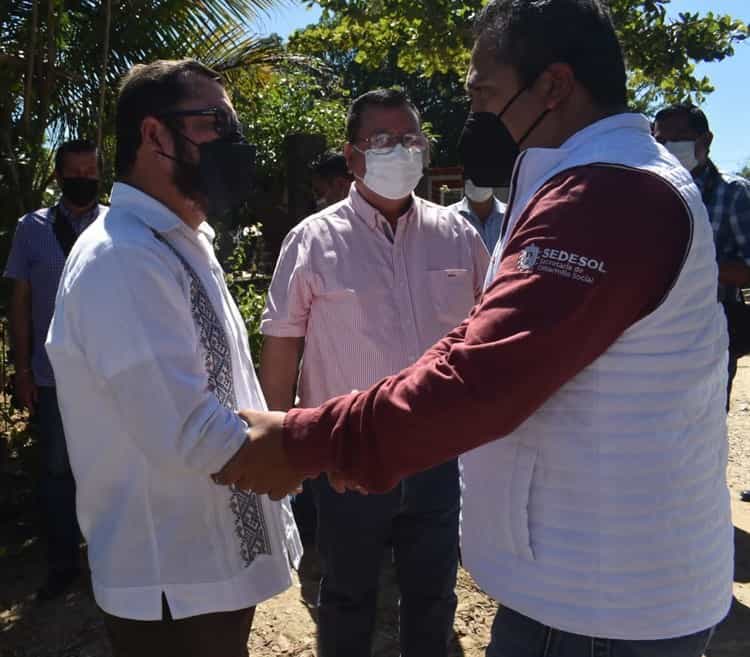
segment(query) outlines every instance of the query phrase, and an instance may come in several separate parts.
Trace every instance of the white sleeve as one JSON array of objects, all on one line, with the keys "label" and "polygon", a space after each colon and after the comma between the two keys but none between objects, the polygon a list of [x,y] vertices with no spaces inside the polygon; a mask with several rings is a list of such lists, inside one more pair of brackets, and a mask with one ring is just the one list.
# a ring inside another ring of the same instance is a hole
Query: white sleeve
[{"label": "white sleeve", "polygon": [[[207,474],[218,472],[246,440],[247,425],[232,410],[223,406],[208,386],[208,378],[197,331],[190,307],[189,291],[166,257],[144,247],[112,248],[98,255],[63,294],[77,297],[76,302],[65,304],[66,312],[75,309],[76,316],[67,318],[76,342],[90,368],[106,387],[119,412],[119,421],[147,458],[163,467],[181,467]],[[57,372],[60,385],[65,385],[64,372]]]},{"label": "white sleeve", "polygon": [[267,295],[265,308],[263,313],[260,329],[264,335],[278,337],[305,337],[307,330],[307,325],[313,298],[308,262],[309,248],[304,230],[298,228],[291,231],[284,240]]}]

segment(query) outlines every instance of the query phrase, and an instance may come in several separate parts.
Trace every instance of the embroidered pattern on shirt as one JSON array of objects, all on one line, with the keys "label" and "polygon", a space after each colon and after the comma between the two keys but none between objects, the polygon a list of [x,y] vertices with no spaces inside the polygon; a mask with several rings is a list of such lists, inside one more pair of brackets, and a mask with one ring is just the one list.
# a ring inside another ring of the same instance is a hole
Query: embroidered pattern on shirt
[{"label": "embroidered pattern on shirt", "polygon": [[[197,274],[184,257],[162,236],[154,231],[156,238],[167,246],[178,258],[189,276],[190,288],[191,312],[199,330],[200,340],[205,352],[205,364],[208,375],[209,388],[213,391],[222,405],[233,410],[237,407],[234,389],[230,348],[227,338],[206,291]],[[245,566],[249,566],[259,554],[271,554],[267,531],[260,501],[254,492],[242,490],[232,486],[230,504],[235,520],[235,530],[240,542],[240,552]]]}]

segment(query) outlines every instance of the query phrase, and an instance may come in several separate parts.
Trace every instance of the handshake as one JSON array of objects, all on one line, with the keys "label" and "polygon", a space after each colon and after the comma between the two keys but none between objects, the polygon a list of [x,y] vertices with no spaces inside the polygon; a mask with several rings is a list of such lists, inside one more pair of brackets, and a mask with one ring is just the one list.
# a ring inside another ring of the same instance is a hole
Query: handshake
[{"label": "handshake", "polygon": [[[243,410],[238,413],[249,425],[248,439],[220,471],[212,476],[213,481],[220,485],[231,485],[260,494],[266,494],[273,500],[278,500],[299,490],[303,481],[308,475],[300,474],[290,463],[284,446],[283,433],[283,423],[286,413]],[[355,482],[336,472],[328,472],[329,483],[337,492],[342,493],[350,490],[365,494],[365,490]]]}]

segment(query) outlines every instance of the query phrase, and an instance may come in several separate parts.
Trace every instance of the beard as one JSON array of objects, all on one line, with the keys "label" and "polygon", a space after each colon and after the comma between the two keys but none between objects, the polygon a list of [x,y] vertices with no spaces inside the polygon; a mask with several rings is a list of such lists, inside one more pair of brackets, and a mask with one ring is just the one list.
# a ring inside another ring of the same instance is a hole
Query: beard
[{"label": "beard", "polygon": [[189,151],[189,146],[179,133],[174,132],[175,158],[173,162],[172,182],[182,195],[196,203],[203,212],[207,212],[208,206],[208,200],[201,188],[200,163],[192,161],[192,155]]}]

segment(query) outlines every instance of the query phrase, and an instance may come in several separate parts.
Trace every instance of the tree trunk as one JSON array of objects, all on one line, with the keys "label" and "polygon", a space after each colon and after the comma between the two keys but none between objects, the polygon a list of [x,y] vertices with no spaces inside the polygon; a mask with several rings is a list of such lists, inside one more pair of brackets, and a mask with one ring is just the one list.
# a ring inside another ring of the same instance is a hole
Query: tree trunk
[{"label": "tree trunk", "polygon": [[27,55],[27,66],[24,95],[23,114],[22,124],[27,131],[30,129],[31,107],[33,87],[34,69],[34,65],[36,50],[36,39],[38,27],[38,0],[32,0],[32,11],[29,41],[29,49]]},{"label": "tree trunk", "polygon": [[41,202],[48,180],[48,171],[44,169],[46,165],[44,149],[44,140],[49,127],[48,122],[49,112],[52,101],[53,86],[56,84],[55,73],[57,54],[57,34],[59,22],[59,10],[57,6],[57,0],[48,0],[47,7],[46,42],[46,56],[43,63],[44,68],[40,70],[40,87],[36,125],[32,129],[31,133],[27,133],[25,137],[30,147],[30,154],[31,164],[29,170],[28,188],[30,197],[30,207],[37,207]]},{"label": "tree trunk", "polygon": [[20,217],[26,210],[26,205],[23,196],[24,191],[16,156],[11,140],[11,134],[10,129],[6,130],[2,130],[3,145],[8,155],[8,159],[9,167],[13,184],[16,190],[15,196],[17,205],[17,211]]},{"label": "tree trunk", "polygon": [[104,0],[105,16],[104,42],[100,86],[99,109],[97,119],[97,148],[101,154],[103,132],[104,110],[107,85],[107,74],[110,43],[110,35],[112,11],[112,0]]}]

